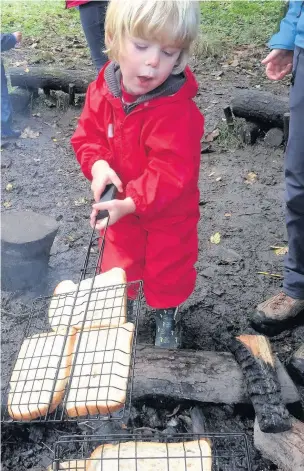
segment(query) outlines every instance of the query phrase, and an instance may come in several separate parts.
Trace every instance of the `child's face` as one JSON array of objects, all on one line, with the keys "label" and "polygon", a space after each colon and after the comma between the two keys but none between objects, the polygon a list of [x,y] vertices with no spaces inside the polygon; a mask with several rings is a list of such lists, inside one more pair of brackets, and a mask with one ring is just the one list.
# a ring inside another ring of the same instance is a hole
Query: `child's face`
[{"label": "child's face", "polygon": [[124,43],[124,48],[119,55],[119,63],[123,79],[123,85],[128,93],[136,95],[143,95],[155,89],[165,81],[171,73],[181,53],[181,49],[170,45],[161,44],[156,42],[130,37],[126,37]]}]

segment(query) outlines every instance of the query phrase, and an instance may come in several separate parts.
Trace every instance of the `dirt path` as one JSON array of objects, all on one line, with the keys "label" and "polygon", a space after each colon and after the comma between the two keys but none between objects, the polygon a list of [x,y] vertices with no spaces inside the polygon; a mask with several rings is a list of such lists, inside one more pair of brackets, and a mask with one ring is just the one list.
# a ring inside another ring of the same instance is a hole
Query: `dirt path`
[{"label": "dirt path", "polygon": [[[226,332],[233,334],[243,333],[249,328],[248,317],[257,304],[280,289],[281,280],[259,275],[260,271],[282,274],[283,258],[272,251],[270,246],[287,245],[284,224],[283,191],[283,149],[269,150],[261,142],[252,147],[229,149],[229,142],[220,145],[216,140],[213,144],[214,153],[202,154],[200,181],[201,201],[201,219],[199,225],[200,247],[199,260],[197,265],[198,277],[196,290],[183,308],[183,324],[185,336],[185,347],[209,350],[223,350],[220,339]],[[59,109],[46,107],[43,95],[34,104],[29,115],[16,115],[16,125],[21,129],[29,127],[40,135],[34,139],[20,139],[2,151],[2,160],[11,164],[2,171],[2,210],[6,211],[30,209],[53,217],[59,222],[59,230],[52,249],[50,264],[49,294],[61,279],[77,280],[88,246],[91,231],[88,222],[91,198],[89,185],[82,175],[69,144],[69,139],[75,127],[80,108]],[[193,63],[200,87],[197,103],[205,115],[207,133],[222,124],[222,108],[239,87],[258,87],[264,90],[268,89],[278,94],[288,94],[287,84],[271,84],[266,81],[258,64],[261,52],[251,55],[247,52],[238,67],[224,67],[211,61]],[[286,361],[304,339],[304,325],[273,338],[272,345],[282,361]],[[139,341],[152,341],[153,324],[147,312],[141,320]],[[7,335],[11,335],[8,326],[13,326],[9,310],[3,315],[2,325]],[[221,241],[219,245],[210,244],[210,236],[217,232],[221,233]],[[245,180],[249,172],[256,174],[256,180],[250,185]],[[252,421],[246,421],[246,431],[252,433]],[[13,191],[5,190],[8,183],[12,183]],[[264,470],[272,469],[264,462]],[[223,71],[223,75],[217,81],[218,73]]]}]

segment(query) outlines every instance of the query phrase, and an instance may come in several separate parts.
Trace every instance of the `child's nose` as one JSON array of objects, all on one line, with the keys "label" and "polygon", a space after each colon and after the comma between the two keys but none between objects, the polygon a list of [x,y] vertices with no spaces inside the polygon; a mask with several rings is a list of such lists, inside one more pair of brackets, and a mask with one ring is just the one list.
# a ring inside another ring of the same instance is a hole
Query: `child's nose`
[{"label": "child's nose", "polygon": [[146,61],[146,65],[150,66],[154,68],[156,68],[159,64],[160,59],[160,55],[159,52],[154,52],[156,53],[151,54],[147,60]]}]

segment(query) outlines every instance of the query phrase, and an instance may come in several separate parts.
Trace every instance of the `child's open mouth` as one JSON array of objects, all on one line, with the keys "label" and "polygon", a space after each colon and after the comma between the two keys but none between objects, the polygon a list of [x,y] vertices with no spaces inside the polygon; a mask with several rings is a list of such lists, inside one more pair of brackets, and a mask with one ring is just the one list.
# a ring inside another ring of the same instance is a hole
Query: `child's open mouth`
[{"label": "child's open mouth", "polygon": [[145,84],[152,80],[152,77],[142,76],[138,76],[138,80],[139,80],[141,84]]}]

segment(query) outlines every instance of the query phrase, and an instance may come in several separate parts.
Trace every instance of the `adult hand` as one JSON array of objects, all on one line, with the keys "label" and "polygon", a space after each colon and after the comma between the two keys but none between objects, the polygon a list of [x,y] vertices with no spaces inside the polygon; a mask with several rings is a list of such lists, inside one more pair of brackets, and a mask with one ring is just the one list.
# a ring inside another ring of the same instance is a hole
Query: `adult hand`
[{"label": "adult hand", "polygon": [[280,80],[292,71],[293,55],[293,51],[289,50],[281,49],[273,49],[262,62],[262,64],[266,65],[266,74],[269,79],[274,80]]},{"label": "adult hand", "polygon": [[13,32],[15,33],[11,33],[15,36],[17,43],[20,43],[22,39],[22,33],[20,32]]},{"label": "adult hand", "polygon": [[100,230],[105,228],[107,224],[107,217],[98,221],[95,228],[96,216],[100,210],[107,210],[109,214],[109,219],[108,226],[112,225],[120,219],[125,216],[134,212],[136,208],[133,199],[128,197],[123,200],[114,200],[102,203],[97,203],[93,204],[93,209],[90,217],[90,221],[91,227]]},{"label": "adult hand", "polygon": [[115,171],[111,168],[107,162],[103,160],[99,160],[93,164],[91,173],[93,178],[91,185],[91,189],[93,193],[94,199],[97,202],[99,202],[101,194],[102,194],[106,186],[107,185],[112,183],[115,185],[119,192],[123,191],[122,183]]}]

